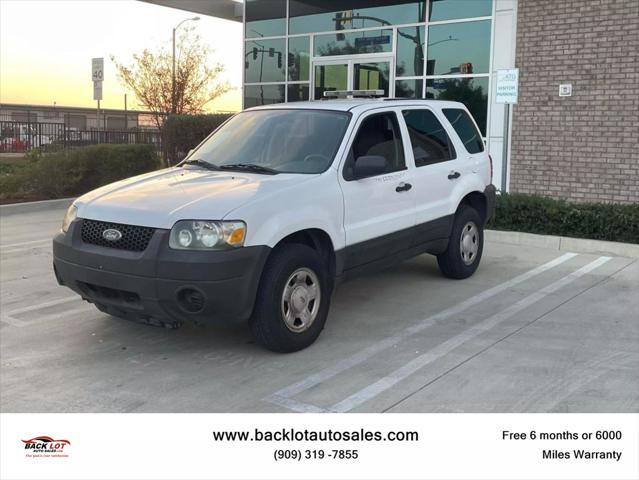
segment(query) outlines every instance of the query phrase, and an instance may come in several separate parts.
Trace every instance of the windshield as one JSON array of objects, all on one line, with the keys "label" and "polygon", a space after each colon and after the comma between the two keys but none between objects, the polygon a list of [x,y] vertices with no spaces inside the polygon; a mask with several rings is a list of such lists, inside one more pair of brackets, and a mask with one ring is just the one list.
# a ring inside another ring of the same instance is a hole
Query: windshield
[{"label": "windshield", "polygon": [[[244,168],[254,166],[277,173],[301,173],[312,174],[324,172],[332,163],[350,119],[350,113],[337,111],[292,109],[246,111],[238,114],[228,121],[189,156],[188,161],[196,161],[205,162],[219,168]],[[257,167],[252,171],[261,172]]]}]

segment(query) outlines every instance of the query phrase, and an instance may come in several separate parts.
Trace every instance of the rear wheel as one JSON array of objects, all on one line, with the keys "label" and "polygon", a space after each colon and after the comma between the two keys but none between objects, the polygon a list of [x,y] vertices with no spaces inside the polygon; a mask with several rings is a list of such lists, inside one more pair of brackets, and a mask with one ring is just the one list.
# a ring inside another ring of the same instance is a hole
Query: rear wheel
[{"label": "rear wheel", "polygon": [[286,244],[274,251],[264,268],[253,313],[249,323],[256,341],[267,349],[277,352],[291,352],[303,349],[310,345],[316,340],[324,326],[328,313],[331,290],[331,283],[321,258],[315,250],[303,244]]},{"label": "rear wheel", "polygon": [[456,213],[448,246],[445,252],[437,256],[438,264],[442,273],[449,278],[462,279],[472,276],[478,267],[482,256],[484,239],[483,224],[481,217],[475,209],[464,204]]}]

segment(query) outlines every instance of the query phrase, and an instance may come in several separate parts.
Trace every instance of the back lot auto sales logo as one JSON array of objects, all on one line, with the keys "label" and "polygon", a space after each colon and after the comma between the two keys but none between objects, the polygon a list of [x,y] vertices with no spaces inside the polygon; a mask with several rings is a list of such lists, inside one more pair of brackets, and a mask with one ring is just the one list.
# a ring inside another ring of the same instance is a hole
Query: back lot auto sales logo
[{"label": "back lot auto sales logo", "polygon": [[36,458],[39,457],[45,458],[60,457],[69,457],[68,451],[71,444],[69,440],[63,439],[57,440],[48,436],[39,436],[26,440],[22,440],[27,458],[28,457]]}]

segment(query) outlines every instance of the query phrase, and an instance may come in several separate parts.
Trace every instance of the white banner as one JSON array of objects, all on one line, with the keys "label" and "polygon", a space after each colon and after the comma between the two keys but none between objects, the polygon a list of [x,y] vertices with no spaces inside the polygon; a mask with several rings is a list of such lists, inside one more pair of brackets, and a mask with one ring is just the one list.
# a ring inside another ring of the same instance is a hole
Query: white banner
[{"label": "white banner", "polygon": [[1,475],[2,479],[218,479],[338,479],[397,479],[639,479],[639,414],[1,414]]}]

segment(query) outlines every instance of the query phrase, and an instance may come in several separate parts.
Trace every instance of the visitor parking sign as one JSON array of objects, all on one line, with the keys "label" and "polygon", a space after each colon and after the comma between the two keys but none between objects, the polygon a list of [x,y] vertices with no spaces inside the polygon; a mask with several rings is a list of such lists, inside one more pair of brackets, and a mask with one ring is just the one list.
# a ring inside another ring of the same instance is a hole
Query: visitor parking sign
[{"label": "visitor parking sign", "polygon": [[513,69],[496,70],[497,77],[496,84],[496,96],[495,101],[499,104],[516,104],[518,100],[518,86],[519,68]]}]

